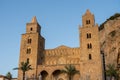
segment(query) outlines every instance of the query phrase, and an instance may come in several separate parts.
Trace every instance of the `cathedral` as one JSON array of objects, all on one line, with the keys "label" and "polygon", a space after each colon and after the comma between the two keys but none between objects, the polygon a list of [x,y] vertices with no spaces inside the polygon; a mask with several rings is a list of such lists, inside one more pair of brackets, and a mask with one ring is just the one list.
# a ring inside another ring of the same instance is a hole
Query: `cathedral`
[{"label": "cathedral", "polygon": [[[79,40],[80,44],[79,47],[75,48],[73,48],[63,45],[57,47],[53,49],[45,49],[45,39],[41,34],[41,27],[37,21],[36,17],[33,17],[32,21],[26,24],[26,33],[22,34],[21,41],[20,51],[19,62],[19,67],[21,64],[21,62],[25,62],[28,59],[33,69],[26,72],[26,75],[28,79],[32,80],[32,78],[34,78],[37,80],[39,80],[38,79],[40,75],[42,79],[40,80],[68,80],[68,78],[66,74],[61,72],[60,70],[64,69],[65,66],[69,64],[71,64],[75,66],[76,70],[80,70],[80,74],[75,74],[73,78],[73,80],[104,80],[103,60],[103,59],[100,52],[100,46],[99,31],[98,26],[95,22],[94,16],[88,9],[85,14],[82,17],[82,26],[79,26]],[[22,80],[22,71],[20,70],[18,70],[18,80]]]}]

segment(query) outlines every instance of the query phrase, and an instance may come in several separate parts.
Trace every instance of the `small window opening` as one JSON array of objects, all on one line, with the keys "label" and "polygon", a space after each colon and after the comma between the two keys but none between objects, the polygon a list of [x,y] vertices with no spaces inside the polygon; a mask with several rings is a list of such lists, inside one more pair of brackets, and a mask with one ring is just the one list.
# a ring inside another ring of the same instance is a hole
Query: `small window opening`
[{"label": "small window opening", "polygon": [[32,40],[33,39],[28,39],[28,44],[31,44]]},{"label": "small window opening", "polygon": [[27,58],[28,63],[29,62],[29,58]]},{"label": "small window opening", "polygon": [[86,24],[90,24],[90,20],[86,20]]},{"label": "small window opening", "polygon": [[31,49],[29,47],[27,50],[27,54],[30,54],[31,53]]},{"label": "small window opening", "polygon": [[87,33],[87,38],[91,38],[91,33]]},{"label": "small window opening", "polygon": [[88,49],[92,49],[92,44],[90,43],[88,43],[87,46]]},{"label": "small window opening", "polygon": [[30,28],[31,32],[33,29],[34,28]]},{"label": "small window opening", "polygon": [[92,55],[90,53],[89,55],[89,60],[91,60],[92,59]]},{"label": "small window opening", "polygon": [[92,44],[90,42],[89,48],[90,46],[90,50],[92,48]]}]

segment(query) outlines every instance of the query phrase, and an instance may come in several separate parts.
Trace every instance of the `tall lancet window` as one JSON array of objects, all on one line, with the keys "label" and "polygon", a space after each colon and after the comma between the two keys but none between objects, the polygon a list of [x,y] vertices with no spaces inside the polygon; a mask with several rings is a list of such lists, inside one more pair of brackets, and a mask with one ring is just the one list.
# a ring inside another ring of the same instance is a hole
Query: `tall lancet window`
[{"label": "tall lancet window", "polygon": [[32,40],[33,39],[28,39],[28,44],[31,44]]},{"label": "tall lancet window", "polygon": [[26,53],[29,54],[31,53],[31,48],[27,48],[27,49]]},{"label": "tall lancet window", "polygon": [[30,28],[30,31],[34,30],[32,29],[34,28]]},{"label": "tall lancet window", "polygon": [[90,20],[86,20],[86,24],[90,24]]},{"label": "tall lancet window", "polygon": [[91,38],[91,33],[87,33],[87,39],[90,38]]},{"label": "tall lancet window", "polygon": [[89,60],[91,60],[92,59],[92,55],[90,53],[89,55]]},{"label": "tall lancet window", "polygon": [[90,43],[88,43],[87,46],[88,49],[92,49],[92,44]]}]

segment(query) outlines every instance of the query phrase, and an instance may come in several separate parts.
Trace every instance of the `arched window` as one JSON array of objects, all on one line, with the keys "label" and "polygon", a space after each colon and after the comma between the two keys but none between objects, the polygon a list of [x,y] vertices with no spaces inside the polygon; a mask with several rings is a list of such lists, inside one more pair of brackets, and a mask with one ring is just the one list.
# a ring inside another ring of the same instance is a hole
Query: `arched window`
[{"label": "arched window", "polygon": [[89,46],[91,50],[92,48],[92,44],[90,42]]},{"label": "arched window", "polygon": [[87,48],[89,49],[89,44],[87,44]]},{"label": "arched window", "polygon": [[32,29],[34,28],[30,28],[30,31],[34,30]]},{"label": "arched window", "polygon": [[31,44],[32,40],[33,39],[28,39],[28,44]]},{"label": "arched window", "polygon": [[90,53],[89,55],[89,60],[91,60],[92,59],[92,55]]},{"label": "arched window", "polygon": [[87,33],[87,38],[91,38],[91,33]]},{"label": "arched window", "polygon": [[90,43],[88,43],[87,46],[88,49],[92,49],[92,44]]},{"label": "arched window", "polygon": [[31,48],[28,48],[27,50],[27,54],[30,54],[31,52]]},{"label": "arched window", "polygon": [[29,62],[29,58],[27,58],[28,63]]},{"label": "arched window", "polygon": [[90,20],[86,20],[86,24],[90,24]]}]

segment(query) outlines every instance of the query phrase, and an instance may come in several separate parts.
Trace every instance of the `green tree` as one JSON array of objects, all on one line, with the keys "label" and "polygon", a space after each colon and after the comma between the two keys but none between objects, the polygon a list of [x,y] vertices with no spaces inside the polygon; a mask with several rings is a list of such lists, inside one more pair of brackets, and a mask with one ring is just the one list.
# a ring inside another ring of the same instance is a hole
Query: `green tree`
[{"label": "green tree", "polygon": [[112,76],[113,77],[117,80],[118,80],[119,77],[118,70],[116,69],[114,64],[108,64],[107,66],[106,75],[110,77],[110,80],[112,80]]},{"label": "green tree", "polygon": [[61,70],[62,73],[66,73],[68,76],[69,80],[72,80],[74,75],[76,74],[80,74],[81,73],[77,70],[76,70],[75,66],[74,66],[70,64],[70,65],[65,66],[65,69]]},{"label": "green tree", "polygon": [[8,77],[9,79],[10,80],[12,79],[12,75],[9,71],[6,75],[7,79]]},{"label": "green tree", "polygon": [[23,74],[23,80],[25,80],[25,75],[26,71],[32,70],[30,63],[29,65],[29,60],[25,61],[27,62],[21,62],[21,66],[17,68],[12,69],[15,70],[21,70]]}]

